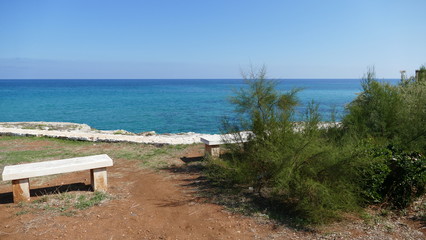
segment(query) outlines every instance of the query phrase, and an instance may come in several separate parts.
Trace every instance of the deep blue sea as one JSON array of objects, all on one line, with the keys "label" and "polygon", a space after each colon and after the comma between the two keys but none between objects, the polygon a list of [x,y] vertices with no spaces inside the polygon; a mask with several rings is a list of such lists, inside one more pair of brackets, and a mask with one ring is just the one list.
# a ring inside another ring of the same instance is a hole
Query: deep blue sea
[{"label": "deep blue sea", "polygon": [[[0,122],[29,121],[47,121],[85,123],[97,129],[106,130],[122,129],[133,132],[155,131],[161,133],[195,132],[202,133],[218,133],[222,116],[233,116],[233,106],[228,102],[228,98],[233,95],[233,90],[244,87],[243,81],[238,79],[180,79],[148,80],[143,80],[0,80]],[[312,100],[319,104],[319,110],[324,120],[329,120],[332,109],[336,109],[338,118],[344,115],[344,106],[354,99],[357,93],[361,91],[360,79],[289,79],[279,81],[278,87],[280,91],[285,91],[295,87],[300,87],[304,89],[297,95],[303,104],[298,109],[299,113],[304,113],[304,106]],[[389,82],[396,83],[397,79],[388,79]]]}]

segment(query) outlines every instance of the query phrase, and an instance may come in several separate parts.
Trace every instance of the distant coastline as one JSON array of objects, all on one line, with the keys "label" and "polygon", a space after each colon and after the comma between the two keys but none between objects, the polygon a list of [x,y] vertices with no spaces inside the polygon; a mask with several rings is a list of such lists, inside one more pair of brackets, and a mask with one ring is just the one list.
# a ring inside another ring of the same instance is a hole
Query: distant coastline
[{"label": "distant coastline", "polygon": [[[0,136],[21,136],[44,137],[48,137],[81,141],[104,142],[129,142],[146,144],[161,145],[197,144],[201,142],[200,138],[204,138],[214,136],[220,136],[220,134],[204,134],[192,132],[180,133],[168,133],[158,134],[153,131],[138,133],[134,133],[123,130],[101,130],[95,129],[86,124],[63,122],[0,122]],[[329,122],[322,122],[317,125],[321,128],[327,128],[333,126],[340,126],[340,122],[331,123]],[[295,131],[300,131],[304,127],[296,123]]]},{"label": "distant coastline", "polygon": [[85,124],[62,122],[0,122],[0,135],[13,136],[24,136],[49,137],[83,141],[102,142],[128,142],[148,144],[159,145],[171,145],[188,144],[201,143],[200,138],[203,137],[216,135],[218,134],[201,134],[192,132],[173,134],[157,134],[153,131],[138,134],[129,132],[124,130],[99,130],[91,128],[89,125]]}]

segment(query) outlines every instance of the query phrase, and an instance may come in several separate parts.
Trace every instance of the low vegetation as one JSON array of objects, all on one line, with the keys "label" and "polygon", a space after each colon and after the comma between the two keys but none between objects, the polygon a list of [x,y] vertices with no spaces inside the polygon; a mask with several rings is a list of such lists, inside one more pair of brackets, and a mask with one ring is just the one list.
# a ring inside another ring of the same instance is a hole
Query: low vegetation
[{"label": "low vegetation", "polygon": [[75,193],[66,192],[53,195],[47,195],[43,196],[32,202],[27,203],[21,202],[16,207],[20,209],[15,215],[21,215],[30,213],[49,212],[55,214],[66,216],[72,216],[78,214],[78,210],[83,210],[91,207],[99,205],[111,199],[111,196],[106,193],[101,192],[89,193]]},{"label": "low vegetation", "polygon": [[[321,224],[339,219],[344,212],[358,212],[368,205],[379,205],[385,209],[404,209],[425,193],[426,179],[426,160],[424,156],[426,147],[426,80],[423,74],[426,70],[422,67],[418,78],[403,78],[398,85],[392,85],[376,80],[374,69],[369,70],[362,82],[363,90],[354,101],[347,106],[347,113],[342,120],[342,124],[323,129],[318,126],[322,120],[318,112],[318,106],[313,102],[306,107],[307,111],[300,116],[295,109],[299,103],[296,97],[297,89],[284,93],[278,92],[275,87],[276,83],[267,79],[265,68],[250,72],[245,78],[247,87],[241,89],[230,99],[236,110],[236,117],[232,119],[224,119],[223,132],[237,134],[240,130],[251,130],[255,135],[247,142],[236,144],[229,144],[227,153],[220,159],[209,159],[206,174],[214,184],[234,189],[253,189],[253,197],[262,199],[262,203],[269,202],[276,209],[275,214],[279,212],[291,213],[303,224]],[[303,123],[295,122],[302,117]]]},{"label": "low vegetation", "polygon": [[[165,145],[161,146],[145,145],[133,143],[110,143],[102,142],[98,143],[61,139],[42,137],[32,137],[0,136],[0,172],[2,172],[4,167],[8,165],[39,161],[55,160],[76,157],[100,154],[107,154],[115,160],[124,160],[135,163],[138,167],[158,170],[172,165],[179,161],[179,158],[189,145]],[[39,214],[37,213],[71,216],[78,214],[83,210],[103,203],[109,200],[118,197],[100,192],[89,192],[90,186],[82,184],[69,183],[69,185],[65,185],[45,188],[35,200],[29,203],[22,203],[15,206],[17,209],[16,215],[31,214]],[[32,187],[42,185],[60,175],[52,175],[43,177],[31,178]],[[10,181],[2,181],[0,185],[11,185]]]},{"label": "low vegetation", "polygon": [[165,145],[159,146],[147,145],[143,145],[135,143],[115,143],[78,141],[72,140],[41,137],[30,137],[0,136],[0,172],[7,165],[38,161],[54,160],[92,155],[101,154],[107,154],[114,159],[124,159],[139,162],[141,167],[159,169],[169,165],[168,159],[173,157],[177,154],[186,149],[189,145]]}]

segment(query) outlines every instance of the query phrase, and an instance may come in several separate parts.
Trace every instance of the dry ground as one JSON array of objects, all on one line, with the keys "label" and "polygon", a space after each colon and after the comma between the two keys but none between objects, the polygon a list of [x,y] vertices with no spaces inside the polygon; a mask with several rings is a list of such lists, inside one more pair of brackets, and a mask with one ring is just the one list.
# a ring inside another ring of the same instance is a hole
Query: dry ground
[{"label": "dry ground", "polygon": [[223,206],[211,203],[211,199],[202,195],[199,182],[205,181],[196,166],[200,163],[203,150],[202,145],[177,146],[173,147],[167,146],[162,147],[127,143],[93,143],[37,138],[0,137],[0,171],[4,165],[22,162],[56,159],[104,153],[109,154],[114,160],[114,166],[108,169],[109,194],[94,202],[95,206],[78,207],[76,203],[82,199],[89,199],[94,196],[89,187],[89,171],[72,173],[31,179],[32,203],[24,204],[12,204],[11,187],[10,182],[0,182],[0,239],[227,239],[426,239],[424,222],[411,220],[409,216],[404,217],[392,215],[381,216],[372,211],[367,219],[349,215],[347,220],[310,231],[297,229],[285,224],[276,223],[260,212],[256,217],[243,215],[237,212],[233,212]]}]

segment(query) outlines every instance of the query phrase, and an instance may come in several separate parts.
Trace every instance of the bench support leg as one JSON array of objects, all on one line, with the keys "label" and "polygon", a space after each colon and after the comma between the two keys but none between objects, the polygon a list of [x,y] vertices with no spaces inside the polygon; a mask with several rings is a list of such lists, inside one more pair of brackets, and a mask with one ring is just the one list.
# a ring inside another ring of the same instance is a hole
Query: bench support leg
[{"label": "bench support leg", "polygon": [[94,191],[101,191],[106,192],[107,190],[107,172],[106,168],[98,168],[96,169],[92,169],[90,170],[91,174],[91,185]]},{"label": "bench support leg", "polygon": [[205,156],[208,156],[209,155],[213,157],[219,157],[220,155],[220,145],[209,145],[205,144]]},{"label": "bench support leg", "polygon": [[15,203],[22,202],[26,202],[30,201],[30,190],[29,179],[28,178],[24,179],[12,180],[13,195],[13,199]]}]

